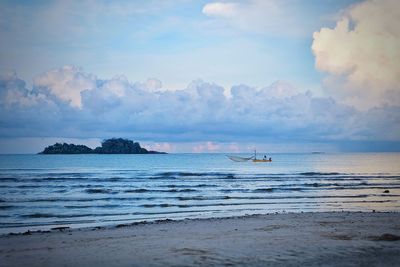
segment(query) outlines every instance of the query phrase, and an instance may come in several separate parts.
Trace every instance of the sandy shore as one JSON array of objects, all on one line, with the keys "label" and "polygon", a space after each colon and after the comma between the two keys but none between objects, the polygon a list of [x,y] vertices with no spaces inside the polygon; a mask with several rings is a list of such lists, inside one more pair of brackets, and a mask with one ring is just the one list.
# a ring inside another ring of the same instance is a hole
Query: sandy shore
[{"label": "sandy shore", "polygon": [[265,215],[230,218],[175,221],[141,224],[98,229],[54,230],[48,233],[36,233],[21,235],[8,235],[0,237],[0,266],[7,266],[215,266],[378,266],[400,266],[400,219],[400,213],[344,213],[310,213]]}]

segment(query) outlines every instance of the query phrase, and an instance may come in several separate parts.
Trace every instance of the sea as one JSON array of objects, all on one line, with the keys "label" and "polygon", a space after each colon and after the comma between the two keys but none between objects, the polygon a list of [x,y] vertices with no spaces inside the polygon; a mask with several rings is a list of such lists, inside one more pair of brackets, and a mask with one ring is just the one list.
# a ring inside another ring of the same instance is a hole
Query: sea
[{"label": "sea", "polygon": [[[400,153],[346,153],[266,154],[272,158],[272,162],[233,162],[224,154],[202,154],[99,155],[0,155],[0,233],[23,232],[29,230],[47,230],[59,227],[79,228],[84,227],[110,226],[135,222],[171,219],[176,220],[191,218],[207,218],[290,212],[359,211],[363,212],[400,211]],[[234,154],[245,157],[252,154]]]}]

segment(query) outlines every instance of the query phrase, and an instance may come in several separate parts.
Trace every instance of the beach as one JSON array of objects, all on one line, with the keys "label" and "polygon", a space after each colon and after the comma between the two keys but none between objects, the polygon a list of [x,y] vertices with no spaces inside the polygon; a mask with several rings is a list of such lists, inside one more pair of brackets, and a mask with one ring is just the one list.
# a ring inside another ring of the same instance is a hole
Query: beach
[{"label": "beach", "polygon": [[7,266],[398,266],[400,262],[400,212],[310,212],[308,213],[284,213],[222,218],[173,220],[163,220],[151,222],[135,222],[106,227],[97,227],[73,229],[55,229],[48,231],[1,235],[0,240],[0,266]]}]

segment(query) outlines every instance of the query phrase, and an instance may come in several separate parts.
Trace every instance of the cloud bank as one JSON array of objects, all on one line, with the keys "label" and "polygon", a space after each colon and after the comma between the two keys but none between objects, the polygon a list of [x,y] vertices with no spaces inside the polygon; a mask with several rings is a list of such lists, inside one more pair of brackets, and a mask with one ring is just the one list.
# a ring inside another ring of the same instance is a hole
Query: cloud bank
[{"label": "cloud bank", "polygon": [[329,74],[325,82],[325,86],[329,94],[364,109],[384,104],[400,104],[400,3],[395,0],[370,0],[351,6],[337,22],[335,28],[323,28],[319,31],[314,33],[314,40],[312,46],[316,62],[316,68]]},{"label": "cloud bank", "polygon": [[338,103],[331,97],[316,97],[310,92],[300,92],[290,84],[280,81],[263,88],[255,88],[245,85],[238,85],[231,88],[229,97],[221,86],[200,80],[194,81],[184,89],[175,91],[161,90],[161,82],[156,79],[133,83],[122,76],[104,80],[73,66],[65,66],[58,69],[51,70],[37,77],[30,89],[14,72],[0,76],[0,137],[22,138],[27,137],[104,138],[117,136],[131,137],[137,140],[150,140],[155,142],[154,146],[168,148],[170,142],[205,142],[196,147],[197,151],[211,151],[219,149],[217,142],[231,143],[232,150],[236,150],[235,144],[243,142],[322,142],[362,140],[400,141],[400,105],[389,105],[360,111],[350,106]]}]

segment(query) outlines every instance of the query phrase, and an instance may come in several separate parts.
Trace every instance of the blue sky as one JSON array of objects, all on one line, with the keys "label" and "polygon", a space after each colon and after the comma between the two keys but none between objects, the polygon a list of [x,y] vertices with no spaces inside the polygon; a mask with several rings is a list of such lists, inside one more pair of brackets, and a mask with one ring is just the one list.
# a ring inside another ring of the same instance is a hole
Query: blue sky
[{"label": "blue sky", "polygon": [[[116,75],[124,75],[133,81],[143,81],[150,77],[156,77],[161,80],[166,88],[181,89],[193,80],[200,78],[227,86],[242,83],[259,86],[265,86],[277,80],[289,80],[304,86],[318,87],[320,75],[314,68],[314,58],[310,49],[313,32],[326,25],[331,26],[335,23],[334,17],[353,1],[324,1],[324,5],[317,1],[278,1],[279,15],[268,21],[268,7],[265,7],[265,25],[257,20],[248,22],[248,26],[237,26],[217,17],[209,16],[201,10],[213,1],[62,1],[2,2],[2,34],[6,42],[3,49],[1,69],[15,69],[21,77],[30,82],[37,75],[50,69],[70,64],[82,67],[87,71],[103,78],[110,78]],[[259,4],[244,0],[243,5],[253,5],[256,9]],[[277,26],[274,30],[269,29],[270,25]]]},{"label": "blue sky", "polygon": [[203,1],[180,0],[172,1],[0,1],[0,79],[0,153],[32,153],[55,141],[72,141],[94,146],[104,138],[118,136],[139,140],[148,147],[176,152],[192,152],[247,151],[251,146],[278,152],[318,150],[336,151],[349,150],[396,150],[400,148],[399,111],[400,103],[398,49],[400,34],[396,27],[400,19],[400,5],[394,0],[376,1],[297,1],[293,0]]}]

